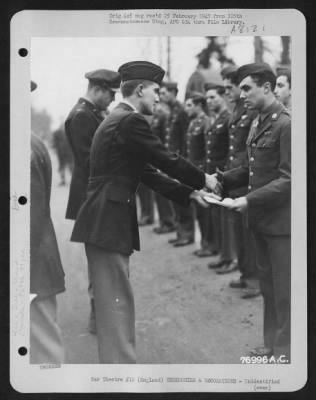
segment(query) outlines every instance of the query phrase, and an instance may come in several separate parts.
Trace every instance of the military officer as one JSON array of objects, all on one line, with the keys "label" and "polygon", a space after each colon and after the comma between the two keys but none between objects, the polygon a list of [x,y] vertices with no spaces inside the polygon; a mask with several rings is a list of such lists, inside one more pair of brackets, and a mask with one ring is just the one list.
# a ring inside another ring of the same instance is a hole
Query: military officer
[{"label": "military officer", "polygon": [[[85,199],[88,181],[89,171],[89,159],[90,149],[93,137],[97,128],[103,120],[108,107],[115,97],[115,90],[119,87],[120,81],[120,77],[118,73],[114,71],[102,69],[87,72],[85,76],[88,80],[88,88],[85,96],[80,98],[77,103],[70,112],[65,122],[65,130],[74,158],[74,167],[72,176],[66,213],[66,218],[75,220],[80,207]],[[89,325],[89,329],[91,333],[95,333],[95,323],[93,295],[89,278],[89,285],[88,289],[91,305],[91,311]]]},{"label": "military officer", "polygon": [[291,294],[291,120],[288,112],[282,104],[275,99],[274,92],[276,81],[276,77],[269,65],[262,63],[254,63],[241,66],[238,71],[238,80],[241,91],[241,95],[247,107],[258,111],[258,117],[253,121],[247,142],[247,161],[244,166],[224,173],[223,185],[226,190],[248,185],[248,193],[234,200],[231,208],[241,212],[247,212],[248,223],[254,234],[256,249],[257,261],[261,290],[264,301],[264,346],[254,349],[251,354],[258,356],[271,355],[278,356],[283,355],[290,360]]},{"label": "military officer", "polygon": [[[135,192],[140,181],[169,198],[185,206],[189,205],[191,199],[195,199],[204,205],[202,197],[206,192],[194,190],[210,187],[215,180],[176,153],[168,152],[157,136],[153,134],[144,115],[151,115],[156,104],[159,100],[159,87],[165,71],[153,63],[142,61],[125,63],[118,69],[122,79],[121,88],[123,100],[98,128],[93,140],[90,159],[90,174],[87,198],[80,209],[72,235],[72,240],[85,243],[88,260],[90,266],[95,297],[99,357],[101,363],[136,363],[135,340],[135,316],[133,292],[129,279],[129,258],[133,250],[140,250],[135,201]],[[173,179],[169,178],[164,174],[170,174]]]},{"label": "military officer", "polygon": [[[223,171],[226,163],[228,151],[228,125],[230,114],[224,97],[225,93],[224,85],[208,83],[205,86],[208,111],[214,114],[215,118],[211,123],[206,135],[206,155],[205,172],[212,174],[217,170]],[[214,251],[221,252],[222,258],[218,261],[212,262],[208,264],[208,268],[214,268],[230,266],[233,261],[231,254],[223,254],[223,247],[228,245],[222,241],[222,228],[221,215],[222,211],[219,206],[213,206],[210,213],[211,217],[209,224],[210,229],[213,229],[212,237]]]},{"label": "military officer", "polygon": [[[178,86],[176,82],[170,82],[164,81],[160,90],[160,98],[162,102],[168,105],[169,109],[169,113],[166,126],[165,143],[166,148],[171,151],[176,152],[183,156],[185,149],[185,137],[189,122],[189,120],[182,104],[177,100]],[[194,221],[191,207],[183,207],[176,203],[174,203],[174,208],[176,216],[177,231],[176,236],[168,241],[176,247],[188,245],[194,242]]]},{"label": "military officer", "polygon": [[291,111],[291,71],[289,67],[281,66],[277,68],[277,77],[275,90],[274,92],[277,99],[287,108],[290,113]]},{"label": "military officer", "polygon": [[[254,243],[251,231],[248,229],[244,215],[230,210],[224,209],[224,219],[223,240],[227,243],[231,243],[235,248],[231,251],[235,251],[241,275],[240,279],[231,281],[230,286],[236,288],[243,288],[242,298],[250,298],[258,296],[260,293],[258,280],[254,247]],[[227,99],[233,106],[232,113],[229,122],[229,150],[225,170],[228,170],[242,166],[246,158],[246,142],[251,124],[256,115],[255,110],[249,110],[245,107],[243,99],[240,98],[240,90],[237,83],[237,66],[228,66],[222,70],[222,75]],[[226,195],[232,198],[239,197],[247,193],[247,186],[229,191]],[[223,272],[230,272],[228,266]]]},{"label": "military officer", "polygon": [[[186,157],[194,164],[203,170],[204,170],[206,158],[206,142],[205,138],[209,127],[209,119],[205,111],[206,109],[206,98],[202,93],[196,92],[191,92],[188,96],[185,102],[185,108],[188,115],[191,119],[187,132],[186,139]],[[208,224],[210,220],[210,210],[195,204],[196,215],[201,233],[201,248],[194,251],[194,254],[199,257],[205,257],[213,255],[215,251],[212,241],[212,237],[208,237],[212,232]]]},{"label": "military officer", "polygon": [[[57,321],[57,294],[65,291],[64,271],[62,266],[54,228],[50,213],[50,204],[52,173],[51,161],[47,150],[43,142],[35,134],[31,134],[31,174],[30,239],[30,293],[35,295],[30,304],[30,363],[35,364],[51,363],[58,364],[65,362],[64,348],[61,331]],[[35,90],[37,86],[35,82],[31,81],[31,91]]]}]

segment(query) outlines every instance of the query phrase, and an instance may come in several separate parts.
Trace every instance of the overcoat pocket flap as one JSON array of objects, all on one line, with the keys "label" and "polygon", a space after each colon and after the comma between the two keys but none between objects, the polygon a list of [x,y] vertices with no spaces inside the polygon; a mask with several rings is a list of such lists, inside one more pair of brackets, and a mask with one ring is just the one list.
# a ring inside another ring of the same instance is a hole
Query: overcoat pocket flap
[{"label": "overcoat pocket flap", "polygon": [[128,186],[119,184],[108,184],[106,190],[106,199],[117,202],[124,203],[128,204],[132,206],[136,206],[136,202],[135,193],[131,191],[131,190]]}]

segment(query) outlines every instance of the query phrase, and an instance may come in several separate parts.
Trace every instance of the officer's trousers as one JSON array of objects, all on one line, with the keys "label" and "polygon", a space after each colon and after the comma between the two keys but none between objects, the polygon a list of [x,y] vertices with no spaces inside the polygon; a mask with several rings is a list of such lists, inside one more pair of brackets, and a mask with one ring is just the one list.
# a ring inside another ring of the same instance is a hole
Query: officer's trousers
[{"label": "officer's trousers", "polygon": [[163,196],[158,193],[155,193],[155,196],[157,207],[159,219],[159,224],[160,226],[171,227],[175,227],[175,213],[172,202]]},{"label": "officer's trousers", "polygon": [[176,223],[177,239],[185,239],[194,240],[195,234],[195,223],[194,210],[191,204],[187,207],[183,207],[176,203],[174,203],[174,207],[176,216]]},{"label": "officer's trousers", "polygon": [[62,336],[60,328],[57,322],[57,307],[56,294],[42,298],[35,297],[30,304],[30,364],[41,364],[48,363],[59,364],[64,363],[64,350]]},{"label": "officer's trousers", "polygon": [[290,318],[291,314],[291,240],[290,236],[276,236],[259,234],[254,232],[256,248],[257,263],[261,290],[264,301],[264,342],[265,346],[271,348],[275,356],[285,355],[288,359],[290,358],[291,322]]},{"label": "officer's trousers", "polygon": [[152,190],[148,187],[147,186],[140,183],[137,192],[140,202],[140,220],[145,219],[146,219],[150,222],[154,222],[154,195]]},{"label": "officer's trousers", "polygon": [[247,223],[247,213],[242,213],[234,211],[230,211],[231,220],[234,237],[235,249],[239,267],[241,275],[240,279],[246,283],[248,287],[258,288],[258,275],[256,259],[255,243],[252,231],[248,228]]},{"label": "officer's trousers", "polygon": [[96,324],[99,354],[99,362],[105,364],[125,364],[136,363],[135,315],[135,311],[133,291],[129,279],[129,256],[114,252],[107,251],[99,247],[90,244],[86,244],[86,252],[91,273],[94,296],[96,316]]},{"label": "officer's trousers", "polygon": [[211,210],[203,207],[197,203],[195,203],[196,215],[199,227],[201,234],[201,249],[207,249],[213,251],[217,251],[217,245],[215,241],[214,226],[213,228]]}]

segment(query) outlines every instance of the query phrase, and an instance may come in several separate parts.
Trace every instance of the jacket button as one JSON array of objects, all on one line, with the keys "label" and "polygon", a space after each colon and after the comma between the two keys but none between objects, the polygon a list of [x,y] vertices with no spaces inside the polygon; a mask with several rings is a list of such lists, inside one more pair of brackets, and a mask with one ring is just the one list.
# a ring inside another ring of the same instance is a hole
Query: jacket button
[{"label": "jacket button", "polygon": [[254,161],[254,157],[251,157],[250,160],[252,163]]},{"label": "jacket button", "polygon": [[251,190],[252,188],[252,186],[250,184],[248,187],[248,190]]},{"label": "jacket button", "polygon": [[234,135],[230,135],[230,138],[233,139],[234,139]]},{"label": "jacket button", "polygon": [[234,123],[233,125],[232,123],[231,128],[234,129],[235,127]]},{"label": "jacket button", "polygon": [[234,146],[232,145],[228,148],[231,150],[235,149],[234,148]]},{"label": "jacket button", "polygon": [[256,147],[256,143],[252,143],[252,147]]},{"label": "jacket button", "polygon": [[235,157],[231,156],[228,158],[232,161],[234,158]]},{"label": "jacket button", "polygon": [[127,203],[130,203],[130,199],[127,199]]},{"label": "jacket button", "polygon": [[254,172],[252,171],[250,171],[250,176],[253,176],[254,174]]}]

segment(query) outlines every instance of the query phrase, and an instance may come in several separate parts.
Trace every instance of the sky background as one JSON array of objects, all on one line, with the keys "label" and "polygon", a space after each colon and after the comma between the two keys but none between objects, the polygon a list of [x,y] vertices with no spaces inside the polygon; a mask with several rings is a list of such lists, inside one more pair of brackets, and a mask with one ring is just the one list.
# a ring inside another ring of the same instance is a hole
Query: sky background
[{"label": "sky background", "polygon": [[[42,38],[32,38],[31,47],[31,79],[38,83],[38,88],[32,95],[32,105],[36,110],[46,109],[52,118],[52,129],[56,128],[63,123],[70,110],[77,101],[79,97],[85,94],[87,86],[87,80],[83,77],[87,71],[102,68],[117,70],[121,64],[134,60],[147,60],[159,64],[166,69],[166,49],[167,37],[143,37],[77,38],[64,37],[66,38],[44,37]],[[197,62],[196,55],[208,44],[205,37],[171,37],[171,80],[178,82],[179,90],[179,99],[183,100],[187,80],[196,67]],[[253,37],[232,37],[228,39],[226,55],[234,60],[237,65],[254,62],[254,54]],[[269,51],[265,53],[264,60],[273,67],[279,62],[281,51],[281,37],[264,37],[264,41]],[[213,66],[215,70],[220,70],[220,64],[213,59]],[[119,94],[115,99],[119,102]]]}]

